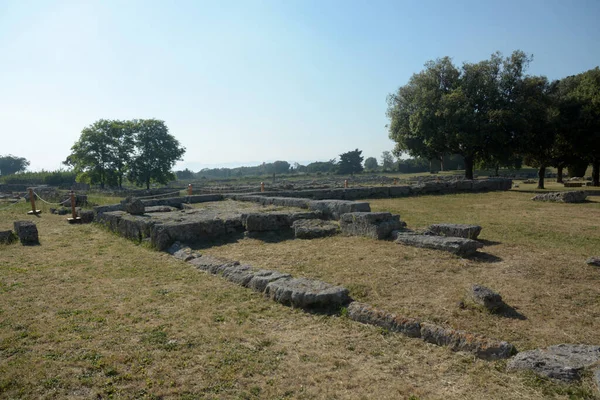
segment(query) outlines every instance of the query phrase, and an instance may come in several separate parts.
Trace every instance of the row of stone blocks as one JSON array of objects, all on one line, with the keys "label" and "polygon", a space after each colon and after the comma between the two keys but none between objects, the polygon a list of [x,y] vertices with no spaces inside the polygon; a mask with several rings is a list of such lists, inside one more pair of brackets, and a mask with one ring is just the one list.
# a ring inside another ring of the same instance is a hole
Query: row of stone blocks
[{"label": "row of stone blocks", "polygon": [[404,334],[410,337],[417,338],[442,346],[448,346],[451,350],[469,352],[482,359],[498,359],[510,357],[515,351],[513,346],[506,342],[487,338],[481,335],[451,329],[409,318],[400,317],[352,300],[346,288],[329,284],[321,281],[304,278],[295,278],[288,274],[270,270],[256,269],[249,265],[242,265],[238,262],[223,260],[212,256],[202,255],[176,242],[167,250],[173,256],[189,263],[202,271],[221,276],[232,282],[265,294],[269,298],[280,303],[304,309],[336,312],[347,306],[347,315],[350,319],[363,323],[382,327],[390,331]]},{"label": "row of stone blocks", "polygon": [[363,187],[349,188],[288,191],[260,192],[249,193],[251,195],[258,195],[272,197],[293,197],[308,198],[318,200],[322,199],[355,200],[369,198],[390,198],[429,194],[443,194],[463,192],[494,191],[500,191],[510,190],[512,186],[512,180],[504,178],[490,178],[492,179],[474,180],[440,181],[425,182],[421,184],[394,186]]}]

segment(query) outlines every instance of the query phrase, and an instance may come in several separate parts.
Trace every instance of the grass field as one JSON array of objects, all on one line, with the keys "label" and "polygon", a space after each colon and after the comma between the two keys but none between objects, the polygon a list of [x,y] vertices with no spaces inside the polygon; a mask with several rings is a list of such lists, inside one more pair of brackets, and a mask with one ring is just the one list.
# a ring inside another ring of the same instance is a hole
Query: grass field
[{"label": "grass field", "polygon": [[[23,204],[0,210],[0,229],[10,229],[15,219],[35,219],[40,233],[41,246],[0,245],[0,398],[69,398],[352,399],[494,399],[593,398],[598,395],[589,376],[577,385],[556,384],[525,373],[506,373],[504,361],[489,362],[348,320],[344,317],[310,314],[269,301],[261,295],[199,271],[171,257],[126,240],[93,225],[68,225],[65,217],[44,213],[37,217],[26,216],[27,206]],[[530,202],[531,192],[510,192],[371,200],[372,210],[397,212],[413,229],[437,222],[477,223],[483,226],[484,254],[474,259],[463,259],[443,253],[361,238],[338,237],[308,241],[292,240],[275,243],[246,238],[206,246],[200,251],[349,287],[352,297],[394,312],[510,341],[520,350],[567,342],[600,344],[597,321],[600,316],[600,271],[586,265],[584,259],[599,252],[600,196],[580,205]],[[516,312],[511,318],[457,307],[467,287],[478,282],[499,291]]]}]

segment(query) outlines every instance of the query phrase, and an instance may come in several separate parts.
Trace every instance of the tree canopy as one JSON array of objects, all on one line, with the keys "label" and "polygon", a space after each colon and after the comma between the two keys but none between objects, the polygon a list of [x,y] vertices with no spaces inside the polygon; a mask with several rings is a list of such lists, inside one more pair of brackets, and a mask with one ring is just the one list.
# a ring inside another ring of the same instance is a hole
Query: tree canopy
[{"label": "tree canopy", "polygon": [[30,164],[28,160],[22,157],[19,157],[9,154],[10,155],[0,156],[0,176],[11,175],[20,172],[24,172]]},{"label": "tree canopy", "polygon": [[369,157],[365,159],[364,166],[365,170],[370,171],[375,171],[377,170],[379,166],[376,158],[374,157]]},{"label": "tree canopy", "polygon": [[185,148],[181,147],[178,141],[173,136],[168,133],[168,129],[164,121],[153,119],[146,120],[135,120],[131,122],[135,128],[134,142],[135,146],[135,150],[129,165],[128,180],[135,183],[140,186],[145,185],[148,190],[152,182],[164,184],[176,178],[171,170],[176,161],[180,160],[185,152]]},{"label": "tree canopy", "polygon": [[355,173],[359,173],[363,171],[363,158],[361,155],[363,151],[357,149],[344,153],[340,155],[340,160],[338,163],[338,174],[348,174],[354,175]]},{"label": "tree canopy", "polygon": [[182,156],[185,151],[174,137],[168,134],[168,129],[163,121],[152,119],[123,121],[102,119],[83,129],[80,138],[71,148],[71,153],[63,163],[73,167],[78,176],[77,180],[99,185],[103,188],[107,185],[122,187],[123,179],[126,175],[130,181],[149,188],[150,182],[166,183],[175,177],[170,170],[176,161]]}]

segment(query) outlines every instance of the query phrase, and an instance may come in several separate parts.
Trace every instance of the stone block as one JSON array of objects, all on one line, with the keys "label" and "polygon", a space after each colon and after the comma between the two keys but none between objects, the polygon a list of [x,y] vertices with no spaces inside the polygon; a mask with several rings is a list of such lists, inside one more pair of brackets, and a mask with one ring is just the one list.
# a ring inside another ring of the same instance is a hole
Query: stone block
[{"label": "stone block", "polygon": [[394,198],[397,197],[402,197],[409,196],[411,193],[411,187],[406,185],[407,186],[393,186],[389,187],[389,195]]},{"label": "stone block", "polygon": [[342,233],[355,236],[364,236],[379,240],[388,238],[394,230],[402,229],[405,225],[399,220],[400,216],[392,214],[388,212],[355,212],[351,213],[342,214],[340,218],[340,226]]},{"label": "stone block", "polygon": [[502,299],[501,295],[482,285],[475,284],[470,288],[469,292],[469,296],[472,301],[477,305],[481,306],[493,312],[494,312],[505,305]]},{"label": "stone block", "polygon": [[558,381],[567,382],[575,381],[580,379],[584,370],[597,364],[600,360],[600,346],[585,345],[579,344],[560,344],[544,348],[521,352],[516,355],[507,365],[507,370],[530,370],[538,375]]},{"label": "stone block", "polygon": [[38,231],[37,227],[34,222],[30,221],[14,221],[14,230],[20,241],[24,245],[34,245],[39,244],[39,240]]},{"label": "stone block", "polygon": [[513,345],[507,342],[488,338],[481,335],[443,327],[428,323],[421,323],[421,337],[424,341],[442,346],[448,346],[451,350],[473,353],[476,357],[488,360],[505,359],[511,357],[516,351]]},{"label": "stone block", "polygon": [[91,210],[79,210],[78,214],[80,218],[82,223],[90,223],[94,221],[94,212]]},{"label": "stone block", "polygon": [[355,301],[350,303],[347,309],[349,318],[362,323],[381,327],[393,332],[398,332],[410,337],[420,338],[421,332],[420,322],[416,319],[403,317],[377,309],[367,304],[361,303]]},{"label": "stone block", "polygon": [[308,209],[316,211],[321,211],[326,219],[339,219],[342,214],[354,212],[370,212],[370,205],[366,202],[358,202],[342,200],[316,200],[308,202]]},{"label": "stone block", "polygon": [[286,273],[281,273],[277,271],[269,270],[257,270],[253,275],[249,281],[243,286],[245,286],[259,292],[264,292],[268,284],[275,281],[282,279],[287,279],[291,278],[291,275]]},{"label": "stone block", "polygon": [[441,224],[434,224],[429,226],[428,230],[436,235],[446,236],[453,237],[459,237],[476,240],[481,231],[482,227],[477,225],[455,224],[443,223]]},{"label": "stone block", "polygon": [[585,191],[566,191],[562,192],[556,192],[540,194],[533,197],[531,200],[538,201],[558,202],[565,203],[580,203],[585,201],[587,194]]},{"label": "stone block", "polygon": [[292,227],[294,229],[295,237],[302,239],[311,239],[335,235],[339,230],[339,226],[331,222],[317,219],[313,219],[311,220],[297,220],[293,222]]},{"label": "stone block", "polygon": [[484,245],[474,240],[461,238],[439,236],[421,235],[410,233],[398,232],[396,236],[396,243],[418,247],[447,251],[463,257],[472,255],[480,248]]},{"label": "stone block", "polygon": [[12,230],[2,230],[4,231],[0,231],[0,244],[9,244],[15,241],[16,240],[16,236],[13,232]]},{"label": "stone block", "polygon": [[132,215],[143,215],[145,211],[145,206],[143,202],[139,199],[137,199],[125,204],[125,208],[126,212]]},{"label": "stone block", "polygon": [[265,294],[272,299],[283,304],[304,308],[335,309],[347,304],[350,300],[347,289],[339,286],[335,286],[321,281],[302,278],[290,278],[286,279],[279,279],[269,283],[265,289]]}]

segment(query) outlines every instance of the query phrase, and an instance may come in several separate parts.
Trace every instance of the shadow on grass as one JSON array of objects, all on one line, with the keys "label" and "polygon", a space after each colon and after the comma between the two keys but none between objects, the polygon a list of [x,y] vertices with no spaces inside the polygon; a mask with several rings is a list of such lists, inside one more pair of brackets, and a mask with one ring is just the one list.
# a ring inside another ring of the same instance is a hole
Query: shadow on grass
[{"label": "shadow on grass", "polygon": [[505,303],[504,303],[502,307],[498,309],[495,313],[497,315],[506,318],[522,320],[527,320],[527,317],[521,313],[516,310],[516,309]]},{"label": "shadow on grass", "polygon": [[482,239],[478,239],[477,241],[481,243],[485,246],[493,246],[501,244],[501,242],[493,241]]},{"label": "shadow on grass", "polygon": [[467,259],[478,262],[485,263],[492,263],[501,262],[502,258],[499,257],[485,252],[476,252],[475,254],[467,258]]}]

